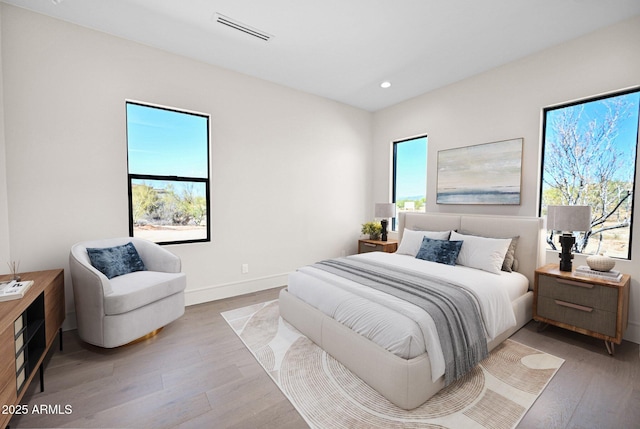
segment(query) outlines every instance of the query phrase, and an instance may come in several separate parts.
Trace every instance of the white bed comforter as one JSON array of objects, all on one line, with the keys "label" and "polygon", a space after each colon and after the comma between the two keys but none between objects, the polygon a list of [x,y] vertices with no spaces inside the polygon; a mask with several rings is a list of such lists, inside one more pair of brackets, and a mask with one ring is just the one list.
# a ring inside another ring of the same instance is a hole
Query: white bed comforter
[{"label": "white bed comforter", "polygon": [[[402,358],[410,359],[426,352],[430,360],[433,382],[444,374],[445,363],[437,331],[433,319],[422,309],[408,302],[307,265],[290,274],[288,288],[289,292],[341,323]],[[495,274],[461,266],[452,266],[425,261],[405,255],[373,252],[350,256],[397,266],[454,281],[474,292],[478,296],[487,336],[488,342],[516,324],[511,301],[527,292],[529,283],[526,277],[518,273],[507,273]]]}]

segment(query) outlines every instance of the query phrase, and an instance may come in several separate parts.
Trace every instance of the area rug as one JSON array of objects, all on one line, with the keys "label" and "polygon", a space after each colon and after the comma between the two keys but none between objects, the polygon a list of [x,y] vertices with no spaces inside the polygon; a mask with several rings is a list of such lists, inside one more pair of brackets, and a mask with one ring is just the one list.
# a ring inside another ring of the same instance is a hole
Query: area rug
[{"label": "area rug", "polygon": [[278,304],[276,300],[221,313],[224,318],[310,426],[314,428],[445,428],[456,429],[491,428],[508,429],[516,426],[560,367],[564,360],[526,346],[512,340],[507,340],[499,346],[472,372],[441,391],[420,407],[407,411],[392,404],[280,317]]}]

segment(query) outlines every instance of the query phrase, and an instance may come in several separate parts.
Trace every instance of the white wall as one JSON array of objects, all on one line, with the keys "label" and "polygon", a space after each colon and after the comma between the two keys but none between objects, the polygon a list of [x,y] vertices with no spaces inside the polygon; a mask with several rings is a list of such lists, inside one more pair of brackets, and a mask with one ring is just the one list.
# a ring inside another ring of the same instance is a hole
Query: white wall
[{"label": "white wall", "polygon": [[[2,4],[2,51],[7,172],[0,175],[0,232],[3,212],[8,210],[8,227],[11,236],[10,257],[20,260],[22,271],[66,267],[71,244],[88,239],[128,235],[125,99],[133,99],[211,114],[211,243],[167,246],[181,258],[188,277],[187,300],[189,304],[286,284],[286,274],[303,264],[356,251],[361,223],[368,219],[371,204],[371,113],[94,31]],[[72,291],[68,271],[66,277],[67,313],[73,312]],[[2,186],[7,180],[9,202],[3,201]],[[249,274],[241,274],[241,264],[249,264]]]},{"label": "white wall", "polygon": [[[4,132],[4,98],[2,84],[2,57],[0,54],[0,274],[8,270],[6,263],[10,258],[8,207],[7,193],[6,160],[6,154]],[[2,8],[0,8],[0,47],[2,43]]]},{"label": "white wall", "polygon": [[[636,18],[577,39],[383,110],[374,113],[374,169],[384,173],[374,175],[373,196],[375,201],[385,201],[390,191],[391,142],[400,138],[420,134],[428,134],[427,211],[532,216],[537,216],[539,181],[541,113],[543,107],[633,86],[640,84],[640,57],[637,50],[640,45],[640,16]],[[524,137],[522,180],[522,204],[517,206],[489,206],[439,205],[435,203],[437,175],[437,151],[445,149],[510,139]],[[625,338],[640,343],[640,250],[640,210],[636,209],[634,216],[633,261],[618,261],[617,268],[632,275],[630,323]],[[557,253],[547,252],[547,262],[558,262]],[[577,257],[575,264],[584,264],[584,259]]]}]

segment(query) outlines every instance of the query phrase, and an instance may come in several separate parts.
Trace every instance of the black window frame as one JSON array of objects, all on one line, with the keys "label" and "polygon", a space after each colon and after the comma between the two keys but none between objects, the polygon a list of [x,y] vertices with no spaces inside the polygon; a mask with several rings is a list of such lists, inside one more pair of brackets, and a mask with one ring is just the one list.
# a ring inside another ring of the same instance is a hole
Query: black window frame
[{"label": "black window frame", "polygon": [[[640,86],[629,88],[584,98],[543,108],[542,113],[542,126],[540,156],[540,163],[538,216],[543,217],[543,203],[544,181],[545,159],[545,151],[547,127],[547,113],[556,110],[621,96],[640,92]],[[638,150],[640,146],[640,111],[639,118],[636,128],[636,141],[635,156],[633,161],[634,167],[633,183],[631,193],[631,213],[629,227],[629,231],[628,250],[626,258],[614,257],[622,260],[632,260],[632,248],[634,224],[633,219],[635,211],[635,199],[636,177],[638,173]],[[551,247],[546,250],[553,250]]]},{"label": "black window frame", "polygon": [[[156,244],[166,245],[211,242],[211,208],[210,185],[211,167],[210,163],[211,139],[211,119],[210,115],[193,111],[138,101],[130,100],[125,100],[125,110],[127,134],[127,171],[129,230],[129,236],[134,238],[133,199],[133,180],[156,180],[170,182],[204,183],[205,187],[206,227],[206,237],[201,239],[171,240],[173,241],[157,241]],[[129,123],[127,115],[127,106],[131,104],[149,108],[162,110],[201,117],[206,119],[207,133],[206,152],[207,178],[169,175],[139,174],[134,174],[130,173],[129,164]]]}]

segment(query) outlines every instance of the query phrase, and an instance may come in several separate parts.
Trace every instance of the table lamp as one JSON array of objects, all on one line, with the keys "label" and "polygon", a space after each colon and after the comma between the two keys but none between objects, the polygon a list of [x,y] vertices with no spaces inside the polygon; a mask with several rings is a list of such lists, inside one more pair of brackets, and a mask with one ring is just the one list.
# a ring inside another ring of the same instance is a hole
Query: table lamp
[{"label": "table lamp", "polygon": [[395,203],[375,203],[375,218],[382,218],[381,222],[382,230],[382,234],[381,241],[388,241],[387,234],[388,219],[395,216]]},{"label": "table lamp", "polygon": [[573,231],[588,231],[591,226],[591,206],[548,206],[547,219],[547,228],[556,231],[560,231],[562,234],[559,239],[561,245],[560,262],[559,267],[560,271],[572,271],[572,258],[573,260],[572,248],[576,241],[573,235]]}]

